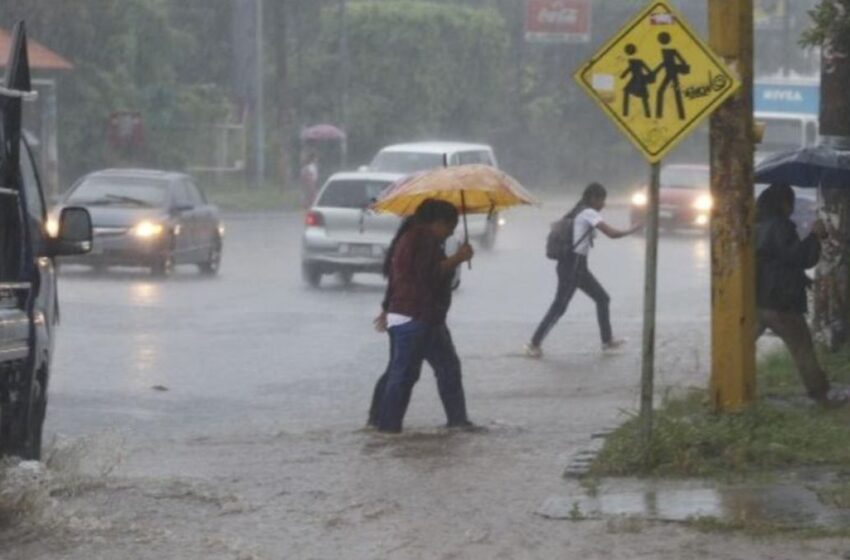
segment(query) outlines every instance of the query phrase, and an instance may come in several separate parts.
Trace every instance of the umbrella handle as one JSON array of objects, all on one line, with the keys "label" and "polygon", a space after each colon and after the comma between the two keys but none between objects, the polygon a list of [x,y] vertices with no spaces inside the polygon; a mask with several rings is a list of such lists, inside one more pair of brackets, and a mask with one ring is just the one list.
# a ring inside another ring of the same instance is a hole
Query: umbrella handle
[{"label": "umbrella handle", "polygon": [[[461,189],[461,210],[463,222],[464,230],[464,241],[467,245],[469,242],[468,228],[467,219],[466,207],[465,196],[465,191]],[[471,259],[468,263],[468,269],[471,270],[472,266]]]}]

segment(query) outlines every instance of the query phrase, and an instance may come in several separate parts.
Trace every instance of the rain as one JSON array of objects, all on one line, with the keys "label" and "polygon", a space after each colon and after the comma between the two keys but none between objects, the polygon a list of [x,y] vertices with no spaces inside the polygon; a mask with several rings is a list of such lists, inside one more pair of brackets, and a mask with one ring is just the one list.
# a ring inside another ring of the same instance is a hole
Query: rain
[{"label": "rain", "polygon": [[[707,512],[739,519],[759,508],[794,510],[805,483],[795,479],[775,501],[763,500],[764,486],[713,493],[714,485],[654,479],[651,496],[677,495],[675,520],[649,514],[642,479],[600,484],[601,498],[582,475],[609,435],[636,417],[641,403],[650,165],[580,85],[577,73],[647,2],[584,0],[6,0],[0,3],[0,62],[5,61],[15,23],[25,20],[35,98],[22,103],[30,174],[43,188],[45,235],[62,238],[66,210],[86,207],[94,233],[87,251],[55,257],[58,323],[51,336],[48,401],[39,460],[0,459],[0,559],[316,559],[835,558],[848,553],[846,506],[833,516],[816,499],[806,506],[831,523],[824,538],[755,538],[746,530],[706,530],[693,520]],[[661,196],[654,376],[656,406],[709,385],[712,361],[712,265],[709,124],[705,120],[664,158],[660,168]],[[449,202],[461,212],[439,251],[442,264],[454,257],[446,332],[460,360],[467,418],[457,423],[448,411],[444,359],[427,360],[398,433],[390,428],[389,392],[374,386],[400,353],[380,324],[402,330],[414,314],[396,292],[384,300],[397,258],[383,262],[398,228],[429,193],[402,208],[385,200],[443,168],[446,191],[460,168],[486,169],[502,196],[461,186]],[[815,144],[822,49],[802,43],[819,0],[755,1],[755,115],[764,135],[754,161]],[[605,188],[599,221],[571,242],[603,292],[581,284],[558,322],[540,325],[556,294],[561,266],[547,256],[547,238],[593,183]],[[650,61],[630,103],[634,119],[655,114],[663,57],[643,47],[626,51]],[[798,190],[795,222],[802,237],[813,231],[821,201],[815,189]],[[703,39],[709,37],[707,0],[670,1]],[[713,94],[718,82],[701,75],[682,90],[688,103]],[[756,347],[761,361],[783,347],[777,336],[763,336]],[[825,487],[847,484],[845,475],[817,472]],[[677,82],[667,93],[668,112],[676,119]],[[807,400],[794,376],[792,404]],[[612,333],[606,337],[601,307],[609,308]],[[710,500],[710,509],[688,509],[691,500]],[[368,416],[374,390],[380,420]],[[606,515],[605,491],[619,498]]]}]

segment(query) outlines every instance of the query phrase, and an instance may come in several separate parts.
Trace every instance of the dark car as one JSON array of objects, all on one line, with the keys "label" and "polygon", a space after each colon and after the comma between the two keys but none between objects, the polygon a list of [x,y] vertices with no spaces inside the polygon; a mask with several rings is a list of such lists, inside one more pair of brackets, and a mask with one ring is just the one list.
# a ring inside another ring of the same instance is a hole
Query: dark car
[{"label": "dark car", "polygon": [[218,209],[209,203],[192,178],[185,174],[152,170],[130,169],[113,169],[92,173],[79,180],[63,198],[60,207],[68,205],[86,207],[91,214],[94,230],[93,250],[87,255],[61,261],[70,264],[86,264],[101,270],[109,266],[129,266],[148,267],[157,276],[168,276],[177,264],[195,264],[206,275],[217,275],[221,261],[224,231],[220,221]]},{"label": "dark car", "polygon": [[58,314],[58,307],[54,257],[84,253],[91,247],[92,232],[89,214],[84,208],[66,207],[58,217],[55,237],[47,236],[45,202],[35,161],[21,131],[22,101],[31,89],[26,53],[26,41],[23,23],[15,28],[4,89],[0,91],[0,419],[0,455],[17,455],[27,459],[38,459],[40,455],[42,430],[47,408],[47,394]]},{"label": "dark car", "polygon": [[[659,224],[667,230],[684,229],[707,229],[710,223],[710,214],[714,204],[710,192],[710,171],[708,165],[684,164],[665,165],[660,172],[659,211]],[[645,222],[646,206],[648,201],[645,186],[631,197],[631,218],[632,224]]]}]

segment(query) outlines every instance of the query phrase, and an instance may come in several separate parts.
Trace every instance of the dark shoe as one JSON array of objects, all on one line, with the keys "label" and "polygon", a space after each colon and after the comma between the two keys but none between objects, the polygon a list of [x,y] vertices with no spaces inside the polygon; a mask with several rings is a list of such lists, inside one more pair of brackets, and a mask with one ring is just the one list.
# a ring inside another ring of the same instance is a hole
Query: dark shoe
[{"label": "dark shoe", "polygon": [[469,421],[462,421],[464,422],[459,422],[447,424],[447,429],[453,431],[459,431],[473,433],[483,433],[489,431],[486,427],[480,426],[473,423]]}]

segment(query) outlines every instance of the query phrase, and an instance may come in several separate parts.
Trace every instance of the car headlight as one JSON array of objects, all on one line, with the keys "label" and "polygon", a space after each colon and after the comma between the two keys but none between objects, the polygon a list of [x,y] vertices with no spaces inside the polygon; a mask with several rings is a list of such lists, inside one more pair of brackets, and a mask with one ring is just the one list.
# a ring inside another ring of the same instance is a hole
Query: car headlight
[{"label": "car headlight", "polygon": [[713,209],[713,200],[710,194],[703,194],[696,199],[693,204],[693,208],[699,211],[707,212]]},{"label": "car headlight", "polygon": [[633,195],[631,199],[631,203],[635,206],[641,207],[646,206],[648,202],[648,198],[645,192],[638,192]]},{"label": "car headlight", "polygon": [[132,232],[135,237],[146,239],[156,237],[162,234],[164,230],[163,224],[149,221],[142,221],[133,228]]},{"label": "car headlight", "polygon": [[60,232],[59,231],[60,227],[59,220],[55,216],[51,216],[47,218],[45,225],[45,229],[48,236],[52,238],[57,238]]}]

